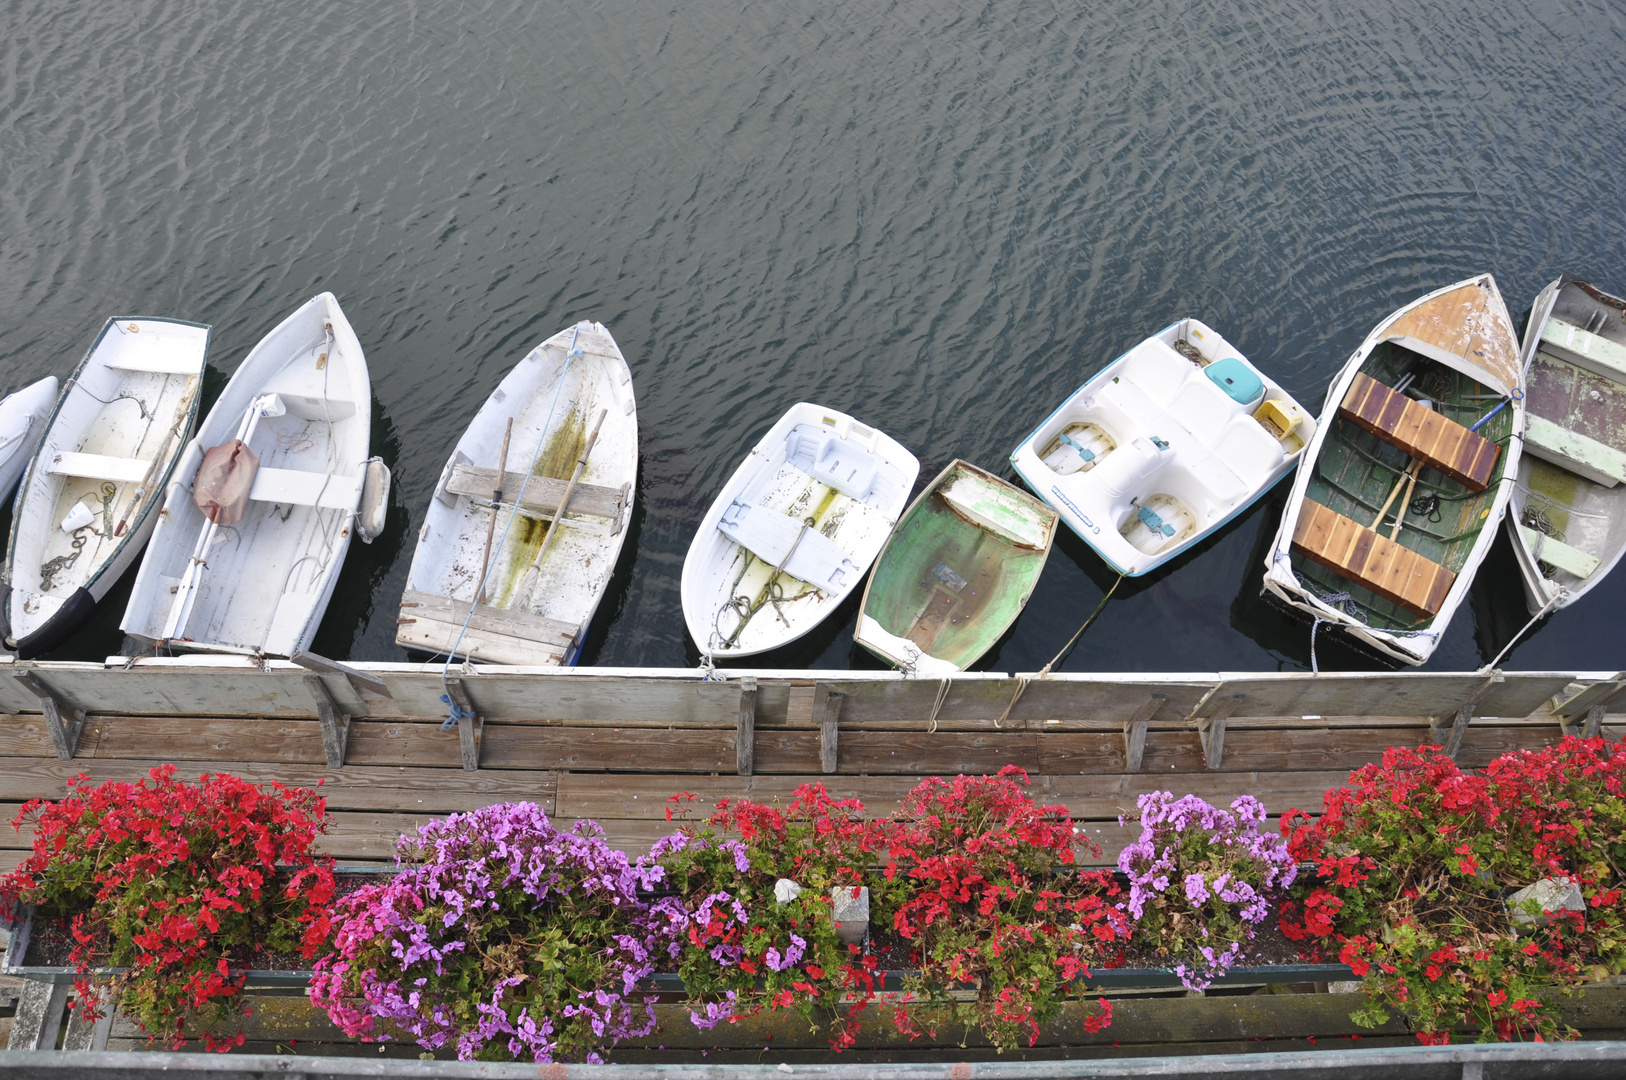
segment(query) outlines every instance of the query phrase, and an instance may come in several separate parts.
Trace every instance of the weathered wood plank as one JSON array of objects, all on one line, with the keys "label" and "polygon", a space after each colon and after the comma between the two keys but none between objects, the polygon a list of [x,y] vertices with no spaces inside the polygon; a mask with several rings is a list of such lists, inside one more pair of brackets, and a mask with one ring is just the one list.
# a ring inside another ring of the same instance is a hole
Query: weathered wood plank
[{"label": "weathered wood plank", "polygon": [[[1387,717],[1431,717],[1454,713],[1461,703],[1485,683],[1485,677],[1474,673],[1386,672],[1264,675],[1249,673],[1224,673],[1223,682],[1196,715],[1213,715],[1226,695],[1243,694],[1247,699],[1232,715],[1233,721],[1243,717],[1358,716],[1364,712],[1380,711]],[[1568,673],[1524,672],[1504,674],[1479,703],[1480,715],[1522,718],[1537,710],[1574,677]]]},{"label": "weathered wood plank", "polygon": [[[472,674],[462,675],[463,685],[479,712],[489,720],[528,720],[562,722],[599,720],[625,726],[736,728],[742,688],[738,681],[704,681],[697,679],[622,678],[558,674],[505,675],[477,667]],[[434,706],[424,711],[401,702],[406,715],[445,715],[438,678],[433,681]]]},{"label": "weathered wood plank", "polygon": [[[499,485],[497,469],[460,464],[455,467],[447,485],[447,490],[489,505],[493,493],[499,486],[505,494],[517,498],[521,506],[549,516],[555,514],[568,486],[567,481],[553,478],[532,476],[512,471],[504,471]],[[579,513],[613,520],[621,517],[623,489],[578,482],[571,494],[568,514]],[[503,507],[511,507],[514,499],[505,499]]]},{"label": "weathered wood plank", "polygon": [[[1006,730],[1063,728],[1083,723],[1104,729],[1119,727],[1137,712],[1149,695],[1161,695],[1170,702],[1170,711],[1185,715],[1214,683],[1186,680],[1179,676],[1108,678],[1090,675],[1054,675],[1032,680],[1000,726]],[[787,723],[818,723],[812,707],[830,692],[845,694],[842,716],[842,728],[923,730],[928,726],[941,684],[934,680],[871,681],[820,679],[805,712],[792,708]],[[938,731],[993,730],[1014,695],[1017,680],[969,676],[956,675],[935,717]]]},{"label": "weathered wood plank", "polygon": [[255,760],[325,765],[319,722],[315,720],[285,719],[107,716],[87,717],[87,726],[100,732],[94,750],[81,755],[88,758],[179,758],[205,760],[239,760],[252,756]]},{"label": "weathered wood plank", "polygon": [[734,731],[685,730],[664,733],[648,728],[617,729],[564,727],[560,728],[490,724],[486,730],[482,768],[601,770],[636,772],[700,772],[734,771],[737,761]]},{"label": "weathered wood plank", "polygon": [[741,678],[741,690],[736,732],[736,770],[740,776],[751,776],[754,770],[754,731],[757,696],[757,683],[754,677]]},{"label": "weathered wood plank", "polygon": [[[320,765],[304,765],[182,760],[175,762],[177,776],[192,781],[205,772],[226,772],[260,785],[278,782],[295,787],[318,788],[331,810],[395,811],[434,814],[465,811],[504,801],[533,801],[552,814],[560,775],[551,771],[530,772],[489,770],[468,774],[457,768],[372,767],[352,763],[334,771]],[[140,780],[161,762],[156,759],[59,762],[53,759],[0,758],[0,801],[19,802],[34,798],[63,798],[67,779],[85,772],[93,782]]]}]

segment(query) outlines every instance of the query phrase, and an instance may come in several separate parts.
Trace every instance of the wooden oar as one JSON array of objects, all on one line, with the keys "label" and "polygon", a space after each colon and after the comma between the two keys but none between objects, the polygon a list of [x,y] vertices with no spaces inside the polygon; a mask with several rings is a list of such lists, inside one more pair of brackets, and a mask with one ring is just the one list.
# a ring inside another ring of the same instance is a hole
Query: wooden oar
[{"label": "wooden oar", "polygon": [[1420,470],[1413,469],[1405,495],[1402,497],[1396,520],[1391,532],[1391,539],[1397,539],[1410,504]]},{"label": "wooden oar", "polygon": [[539,573],[539,568],[554,535],[568,508],[569,503],[595,443],[602,423],[608,411],[602,408],[585,443],[584,448],[537,553],[508,605],[509,610],[529,611],[531,604],[532,596]]},{"label": "wooden oar", "polygon": [[514,418],[509,417],[505,429],[505,433],[502,441],[492,507],[482,561],[482,578],[477,602],[482,604],[486,602],[489,577],[489,563],[494,536],[495,526],[502,499],[502,489]]},{"label": "wooden oar", "polygon": [[164,467],[170,449],[186,420],[185,413],[199,385],[195,380],[183,395],[176,409],[176,418],[142,480],[132,496],[131,502],[112,533],[113,537],[122,537],[131,518],[145,500],[154,490],[153,486]]},{"label": "wooden oar", "polygon": [[1370,528],[1374,531],[1378,529],[1396,497],[1409,480],[1414,481],[1417,472],[1423,463],[1421,458],[1414,459],[1411,465],[1399,478],[1387,498]]}]

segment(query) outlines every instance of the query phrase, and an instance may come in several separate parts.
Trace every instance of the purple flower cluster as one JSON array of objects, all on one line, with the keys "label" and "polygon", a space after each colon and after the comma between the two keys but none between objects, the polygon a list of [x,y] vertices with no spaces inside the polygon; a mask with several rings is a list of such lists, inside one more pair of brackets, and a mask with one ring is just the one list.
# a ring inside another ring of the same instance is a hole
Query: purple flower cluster
[{"label": "purple flower cluster", "polygon": [[680,950],[675,935],[688,918],[674,898],[645,903],[637,894],[660,883],[664,869],[645,858],[633,863],[606,843],[596,823],[582,822],[561,833],[534,803],[496,805],[424,824],[415,837],[402,837],[396,858],[403,871],[389,884],[366,886],[338,903],[333,952],[318,962],[309,994],[346,1033],[368,1039],[408,1036],[430,1051],[454,1046],[460,1060],[498,1056],[547,1063],[560,1056],[599,1061],[599,1050],[621,1039],[648,1034],[656,1024],[651,997],[635,1000],[635,985]]},{"label": "purple flower cluster", "polygon": [[1251,796],[1239,797],[1226,812],[1191,794],[1176,800],[1170,791],[1143,794],[1138,801],[1141,836],[1120,853],[1119,868],[1129,879],[1129,897],[1120,907],[1137,921],[1137,936],[1144,934],[1179,958],[1172,969],[1189,989],[1204,990],[1242,957],[1242,942],[1254,938],[1254,927],[1266,920],[1276,899],[1293,881],[1297,871],[1281,836],[1259,830],[1267,818],[1262,802]]}]

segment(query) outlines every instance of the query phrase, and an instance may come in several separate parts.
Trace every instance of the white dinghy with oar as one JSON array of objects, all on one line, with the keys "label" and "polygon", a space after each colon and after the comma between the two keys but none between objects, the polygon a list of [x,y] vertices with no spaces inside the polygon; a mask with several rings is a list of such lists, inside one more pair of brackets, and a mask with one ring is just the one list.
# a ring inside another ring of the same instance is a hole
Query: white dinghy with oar
[{"label": "white dinghy with oar", "polygon": [[136,640],[191,651],[284,656],[307,650],[324,613],[354,532],[370,541],[381,526],[389,475],[381,461],[368,458],[371,412],[370,378],[361,346],[332,293],[322,293],[299,308],[258,343],[232,377],[187,449],[164,501],[163,516],[141,567],[121,626]]},{"label": "white dinghy with oar", "polygon": [[807,402],[794,405],[759,441],[704,515],[685,559],[681,584],[682,607],[689,633],[705,657],[746,657],[785,645],[811,631],[837,609],[868,572],[902,512],[920,469],[918,459],[893,438],[842,413]]},{"label": "white dinghy with oar", "polygon": [[590,624],[613,575],[631,520],[638,462],[638,427],[630,368],[609,331],[600,323],[583,321],[543,341],[509,372],[474,417],[445,465],[426,513],[401,603],[396,643],[417,652],[509,664],[544,666],[575,665]]},{"label": "white dinghy with oar", "polygon": [[81,624],[140,553],[159,517],[160,495],[172,475],[197,417],[201,376],[209,349],[209,326],[161,318],[118,318],[109,320],[72,377],[45,426],[45,435],[25,474],[14,509],[7,555],[6,643],[23,659],[56,648]]}]

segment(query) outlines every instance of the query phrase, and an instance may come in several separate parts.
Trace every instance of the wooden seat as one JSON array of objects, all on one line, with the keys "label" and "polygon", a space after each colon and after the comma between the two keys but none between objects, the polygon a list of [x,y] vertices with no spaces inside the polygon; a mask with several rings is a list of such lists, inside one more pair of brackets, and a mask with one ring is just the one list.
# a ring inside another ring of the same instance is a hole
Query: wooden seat
[{"label": "wooden seat", "polygon": [[46,471],[52,474],[111,481],[118,483],[139,483],[146,477],[153,463],[148,460],[78,452],[63,452],[54,456],[46,466]]},{"label": "wooden seat", "polygon": [[444,653],[461,634],[464,651],[479,647],[481,655],[499,663],[548,666],[562,664],[575,643],[578,627],[533,614],[478,604],[471,615],[467,603],[407,588],[403,594],[397,632],[397,643],[433,653]]},{"label": "wooden seat", "polygon": [[[568,485],[564,480],[533,476],[528,479],[521,472],[505,471],[501,485],[505,503],[521,493],[522,484],[525,490],[521,506],[549,514],[555,513]],[[612,520],[618,530],[627,490],[582,483],[578,483],[571,497],[568,513],[589,515]],[[457,464],[445,489],[450,493],[489,501],[497,484],[497,470],[466,464]]]},{"label": "wooden seat", "polygon": [[1549,318],[1542,328],[1542,341],[1560,352],[1563,358],[1616,381],[1626,380],[1626,346],[1591,333],[1586,330],[1555,318]]},{"label": "wooden seat", "polygon": [[1532,414],[1527,416],[1524,443],[1527,452],[1550,461],[1605,487],[1612,487],[1626,480],[1626,454],[1581,433]]},{"label": "wooden seat", "polygon": [[1421,618],[1437,614],[1456,577],[1453,571],[1323,505],[1306,498],[1299,513],[1292,542],[1294,549],[1313,561],[1362,585]]},{"label": "wooden seat", "polygon": [[1378,382],[1363,373],[1358,373],[1339,409],[1340,413],[1362,428],[1430,465],[1474,491],[1482,491],[1488,486],[1500,451],[1499,447],[1463,426]]},{"label": "wooden seat", "polygon": [[1518,528],[1522,539],[1534,559],[1584,580],[1590,577],[1601,564],[1601,560],[1590,554],[1522,524]]}]

